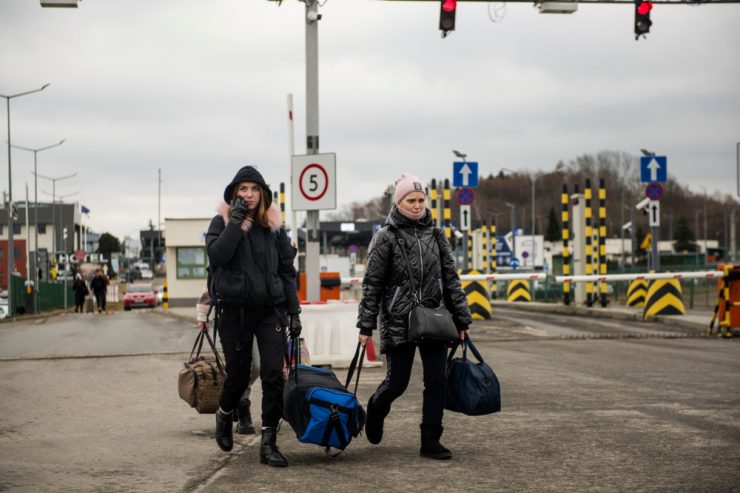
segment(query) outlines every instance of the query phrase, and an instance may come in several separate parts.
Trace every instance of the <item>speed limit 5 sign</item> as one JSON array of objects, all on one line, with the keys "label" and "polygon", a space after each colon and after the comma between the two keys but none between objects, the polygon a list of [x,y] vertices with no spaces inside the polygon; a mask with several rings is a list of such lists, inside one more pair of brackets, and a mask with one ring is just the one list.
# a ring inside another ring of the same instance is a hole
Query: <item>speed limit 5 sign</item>
[{"label": "speed limit 5 sign", "polygon": [[336,208],[336,153],[326,153],[324,154],[296,155],[292,159],[292,192],[291,197],[293,210],[323,210]]}]

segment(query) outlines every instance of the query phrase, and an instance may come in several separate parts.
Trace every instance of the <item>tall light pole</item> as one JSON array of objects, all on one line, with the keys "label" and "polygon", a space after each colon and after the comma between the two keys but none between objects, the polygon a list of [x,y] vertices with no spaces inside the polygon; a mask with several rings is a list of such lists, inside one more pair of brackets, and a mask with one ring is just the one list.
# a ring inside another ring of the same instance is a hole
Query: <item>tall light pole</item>
[{"label": "tall light pole", "polygon": [[[463,230],[463,252],[464,258],[467,258],[467,252],[472,250],[470,243],[472,240],[468,230]],[[463,168],[465,168],[466,158],[467,154],[461,152],[456,150],[452,150],[453,154],[458,158],[462,159],[463,163]],[[463,263],[468,269],[468,262],[467,260]],[[471,216],[469,224],[473,225],[472,224],[472,218]]]},{"label": "tall light pole", "polygon": [[55,178],[35,173],[35,175],[41,178],[48,180],[52,182],[52,196],[53,200],[52,207],[53,236],[52,238],[53,242],[53,255],[56,255],[56,240],[57,236],[56,219],[56,204],[55,197],[56,199],[55,188],[56,182],[75,177],[77,174],[77,172],[73,173],[73,174]]},{"label": "tall light pole", "polygon": [[7,263],[8,277],[8,317],[12,317],[14,313],[14,303],[11,286],[12,273],[14,268],[14,244],[13,240],[12,189],[11,133],[10,118],[10,101],[11,99],[38,92],[43,90],[51,84],[47,83],[40,88],[10,95],[4,95],[0,94],[1,97],[6,99],[7,119],[7,138],[8,160],[8,239],[8,259]]},{"label": "tall light pole", "polygon": [[516,247],[515,222],[516,218],[515,209],[515,205],[506,201],[506,205],[510,208],[510,220],[511,224],[512,242],[512,257],[516,257]]},{"label": "tall light pole", "polygon": [[38,148],[29,148],[17,145],[11,145],[11,147],[31,152],[34,154],[34,168],[33,172],[34,176],[34,225],[35,229],[34,240],[34,272],[33,276],[34,282],[34,313],[38,313],[38,291],[39,287],[38,264],[38,198],[37,175],[37,153],[62,145],[67,139],[63,139],[57,143]]}]

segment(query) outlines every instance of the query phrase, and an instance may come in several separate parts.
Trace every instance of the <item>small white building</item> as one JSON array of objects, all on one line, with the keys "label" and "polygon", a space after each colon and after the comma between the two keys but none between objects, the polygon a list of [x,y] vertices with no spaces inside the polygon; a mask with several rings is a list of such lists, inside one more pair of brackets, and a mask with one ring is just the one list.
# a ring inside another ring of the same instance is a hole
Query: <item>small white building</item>
[{"label": "small white building", "polygon": [[212,218],[165,218],[166,244],[166,266],[169,306],[194,306],[201,294],[206,283],[208,260],[205,245],[205,236]]}]

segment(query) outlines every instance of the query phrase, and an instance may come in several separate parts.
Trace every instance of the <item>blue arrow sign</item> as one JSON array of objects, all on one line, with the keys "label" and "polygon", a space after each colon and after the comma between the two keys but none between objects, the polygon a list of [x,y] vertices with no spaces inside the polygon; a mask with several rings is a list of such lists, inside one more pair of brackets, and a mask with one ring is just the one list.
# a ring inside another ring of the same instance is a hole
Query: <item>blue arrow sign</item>
[{"label": "blue arrow sign", "polygon": [[512,268],[516,269],[519,268],[520,264],[520,262],[518,258],[516,257],[512,257],[510,260],[510,264]]},{"label": "blue arrow sign", "polygon": [[645,183],[656,182],[667,182],[667,156],[642,156],[640,160],[641,176],[641,182]]},{"label": "blue arrow sign", "polygon": [[453,162],[453,187],[478,187],[478,162]]}]

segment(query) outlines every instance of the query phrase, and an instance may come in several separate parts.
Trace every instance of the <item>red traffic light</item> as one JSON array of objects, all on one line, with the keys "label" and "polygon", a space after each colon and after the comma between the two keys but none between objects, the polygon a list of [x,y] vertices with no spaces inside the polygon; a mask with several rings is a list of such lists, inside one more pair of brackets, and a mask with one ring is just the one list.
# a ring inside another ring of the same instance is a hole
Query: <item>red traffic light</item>
[{"label": "red traffic light", "polygon": [[444,0],[442,4],[442,10],[446,12],[454,12],[456,8],[456,0]]},{"label": "red traffic light", "polygon": [[641,15],[645,15],[649,13],[653,6],[652,2],[645,1],[640,3],[637,8],[637,12]]}]

